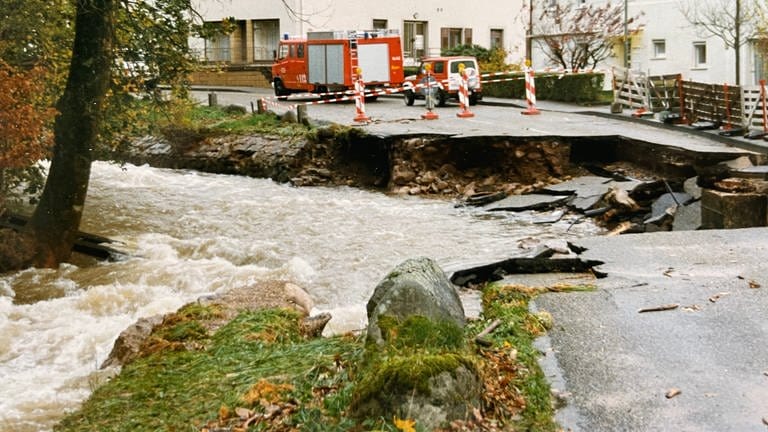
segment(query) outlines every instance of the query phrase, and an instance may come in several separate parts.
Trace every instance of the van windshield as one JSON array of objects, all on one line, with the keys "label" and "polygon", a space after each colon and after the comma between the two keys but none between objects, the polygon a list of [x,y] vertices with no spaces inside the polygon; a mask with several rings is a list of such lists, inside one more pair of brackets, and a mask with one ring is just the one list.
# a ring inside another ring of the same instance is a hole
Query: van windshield
[{"label": "van windshield", "polygon": [[451,64],[450,71],[452,73],[458,73],[459,71],[459,65],[462,64],[467,68],[471,68],[476,69],[476,66],[474,61],[470,60],[463,60],[465,61],[460,61],[454,62]]}]

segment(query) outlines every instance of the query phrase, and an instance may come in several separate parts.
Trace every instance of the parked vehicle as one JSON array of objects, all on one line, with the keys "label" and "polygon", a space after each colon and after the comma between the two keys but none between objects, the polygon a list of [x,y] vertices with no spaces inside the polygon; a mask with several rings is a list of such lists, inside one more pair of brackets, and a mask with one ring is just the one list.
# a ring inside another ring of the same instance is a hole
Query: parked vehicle
[{"label": "parked vehicle", "polygon": [[272,85],[277,96],[283,96],[298,92],[328,93],[354,89],[353,74],[357,65],[360,69],[366,88],[399,87],[404,79],[401,39],[397,31],[389,30],[373,31],[327,31],[309,32],[305,38],[290,38],[286,36],[279,42],[278,55],[272,67]]},{"label": "parked vehicle", "polygon": [[[464,65],[465,72],[468,77],[468,93],[470,105],[476,105],[478,101],[482,99],[482,91],[480,79],[480,73],[476,58],[471,56],[451,56],[447,57],[434,57],[422,59],[417,75],[411,75],[405,78],[404,89],[403,93],[405,104],[409,106],[414,104],[415,99],[425,99],[428,93],[433,99],[434,105],[439,106],[445,106],[449,98],[458,99],[459,90],[461,84],[460,65]],[[430,65],[430,80],[434,83],[427,88],[427,69],[426,65]]]}]

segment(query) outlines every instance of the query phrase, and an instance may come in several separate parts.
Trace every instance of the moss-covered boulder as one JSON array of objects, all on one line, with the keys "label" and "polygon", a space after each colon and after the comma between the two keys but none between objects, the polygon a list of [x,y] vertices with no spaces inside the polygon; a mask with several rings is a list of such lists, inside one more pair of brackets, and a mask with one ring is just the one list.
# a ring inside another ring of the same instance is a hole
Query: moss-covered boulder
[{"label": "moss-covered boulder", "polygon": [[434,321],[450,321],[462,328],[465,324],[465,316],[463,307],[455,287],[448,279],[443,271],[434,260],[424,257],[407,260],[396,267],[379,283],[367,304],[368,325],[367,336],[368,342],[383,344],[386,338],[379,325],[379,318],[386,315],[403,321],[412,315],[422,316]]},{"label": "moss-covered boulder", "polygon": [[398,418],[411,420],[423,430],[431,431],[443,427],[453,421],[471,418],[473,409],[480,407],[483,383],[477,372],[476,366],[471,356],[455,353],[429,354],[418,354],[388,357],[372,365],[357,388],[357,393],[352,406],[354,415],[361,418]]},{"label": "moss-covered boulder", "polygon": [[483,385],[474,356],[468,349],[464,333],[465,317],[461,301],[456,290],[436,263],[427,257],[407,260],[392,270],[376,288],[367,306],[369,322],[365,358],[355,388],[351,411],[357,418],[397,418],[412,421],[423,430],[433,430],[444,426],[454,420],[461,420],[471,417],[473,410],[480,407]]}]

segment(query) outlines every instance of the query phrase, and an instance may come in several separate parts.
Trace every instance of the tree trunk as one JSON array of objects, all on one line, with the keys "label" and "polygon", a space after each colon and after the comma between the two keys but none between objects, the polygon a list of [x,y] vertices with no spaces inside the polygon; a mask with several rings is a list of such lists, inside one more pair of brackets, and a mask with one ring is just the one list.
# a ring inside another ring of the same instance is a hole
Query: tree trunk
[{"label": "tree trunk", "polygon": [[57,104],[58,113],[54,127],[55,141],[49,174],[39,203],[27,227],[36,241],[36,254],[33,265],[40,267],[54,267],[69,258],[80,224],[89,181],[92,157],[91,152],[98,138],[102,107],[109,84],[112,59],[112,47],[115,6],[114,0],[76,0],[75,36],[67,86]]}]

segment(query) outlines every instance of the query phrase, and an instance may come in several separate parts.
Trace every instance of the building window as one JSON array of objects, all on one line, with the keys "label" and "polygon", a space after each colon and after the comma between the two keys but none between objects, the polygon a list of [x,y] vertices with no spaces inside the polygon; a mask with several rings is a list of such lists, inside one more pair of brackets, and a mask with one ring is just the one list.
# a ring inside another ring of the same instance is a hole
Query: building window
[{"label": "building window", "polygon": [[753,77],[754,80],[753,84],[759,83],[760,79],[765,79],[766,75],[766,67],[768,67],[768,62],[766,62],[764,55],[765,49],[768,45],[768,39],[757,38],[751,42]]},{"label": "building window", "polygon": [[472,29],[468,28],[441,28],[441,50],[448,50],[461,45],[472,45]]},{"label": "building window", "polygon": [[707,51],[706,42],[696,42],[693,44],[694,50],[694,68],[705,68],[707,65]]},{"label": "building window", "polygon": [[658,59],[662,59],[666,58],[666,42],[662,39],[652,41],[653,47],[653,58]]},{"label": "building window", "polygon": [[280,36],[279,29],[279,20],[255,20],[252,25],[253,29],[253,56],[254,60],[272,60],[275,56]]},{"label": "building window", "polygon": [[217,62],[222,61],[227,62],[231,61],[230,39],[230,35],[216,35],[211,38],[205,40],[205,59],[208,61]]},{"label": "building window", "polygon": [[404,56],[414,59],[417,59],[428,54],[426,50],[429,45],[429,41],[427,39],[427,22],[419,21],[404,21],[403,26],[403,50]]},{"label": "building window", "polygon": [[503,44],[503,30],[501,29],[491,29],[490,41],[491,43],[491,48],[499,48],[503,49],[504,45]]},{"label": "building window", "polygon": [[388,21],[385,19],[373,19],[373,30],[384,30],[388,28]]}]

